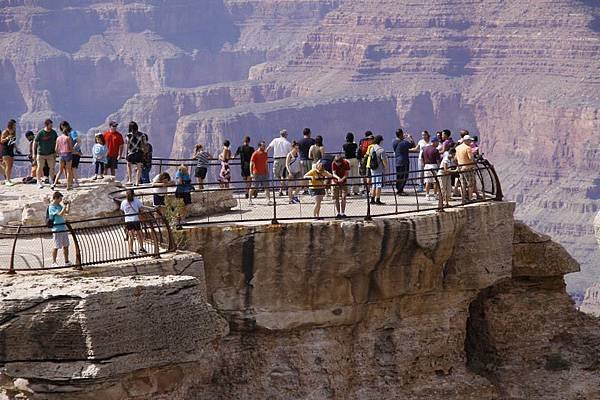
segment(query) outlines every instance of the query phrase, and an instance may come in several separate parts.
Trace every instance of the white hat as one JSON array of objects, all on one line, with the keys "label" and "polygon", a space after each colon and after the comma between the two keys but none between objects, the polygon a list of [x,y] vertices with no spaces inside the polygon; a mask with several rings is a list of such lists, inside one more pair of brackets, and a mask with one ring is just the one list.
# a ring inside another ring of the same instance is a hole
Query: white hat
[{"label": "white hat", "polygon": [[468,140],[473,141],[473,138],[469,135],[464,135],[466,136],[462,137],[462,141],[464,141]]}]

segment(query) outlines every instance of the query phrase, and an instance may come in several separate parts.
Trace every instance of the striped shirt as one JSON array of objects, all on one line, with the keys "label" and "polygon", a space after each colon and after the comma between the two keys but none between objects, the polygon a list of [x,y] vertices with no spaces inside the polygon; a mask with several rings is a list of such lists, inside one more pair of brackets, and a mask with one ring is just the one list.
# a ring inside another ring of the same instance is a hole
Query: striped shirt
[{"label": "striped shirt", "polygon": [[200,151],[197,155],[196,157],[197,161],[197,167],[204,168],[208,168],[209,164],[210,156],[206,151]]}]

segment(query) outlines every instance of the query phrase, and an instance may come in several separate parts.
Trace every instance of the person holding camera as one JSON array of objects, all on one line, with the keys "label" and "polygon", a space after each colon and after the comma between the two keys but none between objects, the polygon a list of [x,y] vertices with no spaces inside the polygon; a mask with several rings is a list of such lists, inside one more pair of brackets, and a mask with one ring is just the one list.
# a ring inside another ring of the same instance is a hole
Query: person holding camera
[{"label": "person holding camera", "polygon": [[57,259],[58,250],[62,248],[64,257],[64,266],[71,266],[71,262],[69,260],[69,236],[68,229],[66,225],[65,217],[69,212],[70,206],[70,202],[65,200],[63,203],[63,195],[58,191],[53,193],[52,201],[47,209],[47,226],[51,227],[53,235],[54,247],[52,250],[52,268],[58,268]]}]

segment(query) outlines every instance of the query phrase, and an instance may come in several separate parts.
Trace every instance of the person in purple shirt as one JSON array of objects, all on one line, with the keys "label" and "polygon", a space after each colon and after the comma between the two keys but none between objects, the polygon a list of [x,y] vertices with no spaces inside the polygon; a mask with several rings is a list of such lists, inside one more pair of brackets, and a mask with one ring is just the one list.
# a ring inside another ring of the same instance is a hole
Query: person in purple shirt
[{"label": "person in purple shirt", "polygon": [[442,145],[442,149],[441,154],[442,156],[452,148],[456,145],[452,137],[451,131],[447,129],[446,129],[442,131],[442,141],[443,139]]},{"label": "person in purple shirt", "polygon": [[396,138],[393,140],[392,145],[394,151],[395,157],[396,175],[397,173],[396,182],[397,195],[405,196],[404,189],[409,173],[409,155],[410,149],[414,147],[414,139],[409,135],[405,134],[401,128],[396,131]]},{"label": "person in purple shirt", "polygon": [[[439,140],[436,136],[431,139],[431,145],[424,148],[422,157],[423,159],[425,174],[425,183],[426,201],[434,200],[438,190],[435,177],[438,169],[441,158],[438,148]],[[434,194],[434,198],[430,197],[429,193],[431,188],[433,188]]]}]

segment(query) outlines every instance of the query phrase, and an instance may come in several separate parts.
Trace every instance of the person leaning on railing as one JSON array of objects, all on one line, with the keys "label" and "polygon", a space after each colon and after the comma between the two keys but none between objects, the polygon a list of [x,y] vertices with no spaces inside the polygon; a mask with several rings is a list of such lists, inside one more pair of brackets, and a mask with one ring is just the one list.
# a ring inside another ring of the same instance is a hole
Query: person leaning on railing
[{"label": "person leaning on railing", "polygon": [[183,163],[178,168],[175,177],[176,189],[175,193],[175,197],[182,200],[184,204],[183,209],[179,212],[178,216],[178,221],[177,225],[180,225],[183,220],[187,217],[188,211],[188,206],[192,203],[191,197],[191,193],[194,189],[191,180],[188,169]]},{"label": "person leaning on railing", "polygon": [[319,159],[313,168],[303,176],[306,179],[310,179],[309,192],[315,199],[315,205],[313,211],[313,216],[317,219],[321,219],[320,214],[321,204],[326,192],[327,180],[332,177],[332,174],[325,170],[322,163]]},{"label": "person leaning on railing", "polygon": [[289,182],[288,185],[288,190],[289,204],[295,204],[300,203],[298,195],[300,191],[301,187],[303,187],[301,180],[303,176],[299,152],[299,143],[293,141],[291,150],[288,154],[285,161],[285,165]]}]

